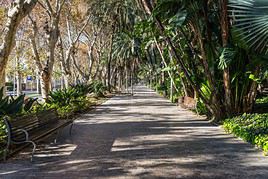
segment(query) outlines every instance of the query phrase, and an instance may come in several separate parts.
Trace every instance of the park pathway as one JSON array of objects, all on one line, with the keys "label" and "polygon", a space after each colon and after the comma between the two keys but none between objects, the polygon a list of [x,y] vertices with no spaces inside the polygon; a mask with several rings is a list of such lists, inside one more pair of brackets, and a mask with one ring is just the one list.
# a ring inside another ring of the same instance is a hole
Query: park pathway
[{"label": "park pathway", "polygon": [[221,128],[210,124],[205,120],[186,110],[177,107],[144,86],[136,86],[134,96],[117,96],[113,98],[89,113],[81,116],[76,122],[74,128],[72,138],[67,135],[68,130],[64,131],[62,136],[58,144],[50,145],[46,145],[38,151],[34,163],[29,162],[29,156],[21,154],[16,158],[11,159],[4,163],[0,164],[0,178],[87,178],[113,178],[117,179],[126,178],[159,178],[214,179],[218,178],[227,179],[239,178],[244,179],[268,179],[268,157],[264,157],[261,152],[250,145],[225,133]]}]

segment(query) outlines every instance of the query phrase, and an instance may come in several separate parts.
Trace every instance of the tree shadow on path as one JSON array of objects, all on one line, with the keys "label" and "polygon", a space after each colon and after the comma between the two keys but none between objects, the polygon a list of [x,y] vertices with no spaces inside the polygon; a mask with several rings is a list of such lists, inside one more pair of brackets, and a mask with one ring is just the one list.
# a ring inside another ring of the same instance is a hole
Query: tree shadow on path
[{"label": "tree shadow on path", "polygon": [[[224,133],[220,127],[213,126],[206,121],[195,116],[193,113],[180,109],[173,105],[165,106],[166,100],[157,96],[153,93],[150,98],[146,99],[141,96],[134,99],[130,100],[131,97],[118,97],[92,111],[92,113],[83,115],[75,124],[72,138],[67,135],[67,130],[63,131],[63,135],[60,141],[57,145],[51,145],[37,152],[35,163],[30,163],[27,159],[21,160],[11,160],[6,163],[0,165],[0,178],[13,178],[17,177],[34,178],[47,177],[78,178],[80,177],[91,178],[190,178],[194,179],[203,178],[215,179],[213,178],[255,178],[266,179],[268,175],[268,158],[262,156],[260,151],[256,149],[251,145]],[[147,105],[151,99],[151,103],[156,103],[155,95],[159,106]],[[138,109],[138,103],[145,107],[144,109]]]}]

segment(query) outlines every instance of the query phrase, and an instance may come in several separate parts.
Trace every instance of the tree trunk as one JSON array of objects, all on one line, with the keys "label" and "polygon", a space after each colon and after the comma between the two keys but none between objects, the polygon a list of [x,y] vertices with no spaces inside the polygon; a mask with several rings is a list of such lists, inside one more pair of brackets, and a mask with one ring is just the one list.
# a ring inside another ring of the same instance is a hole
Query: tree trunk
[{"label": "tree trunk", "polygon": [[[51,90],[52,78],[52,74],[54,66],[55,60],[55,53],[56,45],[58,41],[60,33],[59,28],[59,24],[62,7],[64,5],[65,1],[60,2],[62,1],[57,0],[56,3],[56,8],[57,8],[55,12],[51,9],[50,10],[50,14],[52,14],[50,21],[51,21],[49,25],[47,26],[46,35],[48,47],[47,54],[47,62],[45,68],[43,69],[42,76],[42,96],[46,98],[47,98],[49,93]],[[49,1],[46,1],[47,5],[51,7],[51,5]]]},{"label": "tree trunk", "polygon": [[132,62],[131,71],[131,94],[134,95],[134,74],[135,68],[135,64],[136,63]]},{"label": "tree trunk", "polygon": [[6,91],[5,87],[6,88],[5,84],[6,80],[5,77],[6,79],[6,72],[5,68],[1,70],[0,73],[0,87],[3,88],[4,88],[4,96],[5,95],[6,95],[5,91]]},{"label": "tree trunk", "polygon": [[[17,54],[15,58],[16,68],[16,76],[17,88],[16,92],[17,96],[20,96],[22,93],[22,80],[20,68],[20,62],[19,57]],[[15,53],[18,54],[18,52]]]},{"label": "tree trunk", "polygon": [[[249,91],[247,95],[244,100],[243,105],[243,112],[250,113],[253,111],[254,104],[256,99],[257,93],[258,84],[257,81],[252,81],[252,83],[251,83]],[[255,73],[254,71],[254,76],[259,76],[260,70],[260,66],[257,66]]]},{"label": "tree trunk", "polygon": [[12,3],[12,7],[10,9],[8,13],[8,19],[6,23],[6,25],[2,34],[3,39],[2,43],[0,47],[0,87],[4,87],[5,85],[5,70],[8,60],[10,54],[15,45],[15,37],[17,30],[18,27],[23,18],[29,14],[32,10],[36,4],[38,0],[27,0],[29,1],[21,0],[16,0],[16,1]]},{"label": "tree trunk", "polygon": [[42,73],[41,77],[42,77],[41,81],[41,85],[42,97],[43,99],[47,99],[48,97],[48,95],[51,90],[52,82],[51,84],[52,79],[52,75],[48,72],[44,70]]},{"label": "tree trunk", "polygon": [[118,68],[115,68],[114,76],[113,80],[114,78],[114,82],[113,85],[116,90],[117,90],[117,82],[118,72]]},{"label": "tree trunk", "polygon": [[22,93],[22,81],[21,72],[19,70],[15,73],[17,73],[16,77],[17,85],[17,96],[20,96]]},{"label": "tree trunk", "polygon": [[[229,36],[229,28],[228,9],[228,0],[220,0],[220,4],[221,10],[220,9],[221,15],[221,21],[222,39],[222,43],[224,48],[228,46]],[[226,110],[229,115],[230,116],[231,116],[233,112],[232,101],[231,80],[230,82],[230,71],[229,67],[226,67],[223,71],[223,79],[225,95],[225,102],[224,100]]]},{"label": "tree trunk", "polygon": [[129,76],[127,64],[125,64],[125,87],[126,93],[130,92],[128,91],[129,85],[129,78],[128,74]]},{"label": "tree trunk", "polygon": [[115,30],[115,28],[113,27],[111,39],[110,49],[108,61],[107,66],[107,77],[108,87],[108,91],[111,92],[111,83],[110,85],[111,77],[111,66],[112,58],[113,48],[114,34],[113,34]]},{"label": "tree trunk", "polygon": [[71,75],[69,74],[65,74],[64,72],[63,76],[64,82],[64,88],[67,89],[70,87],[71,81]]},{"label": "tree trunk", "polygon": [[[171,102],[175,101],[173,99],[173,83],[171,79],[170,84],[170,98]],[[173,76],[173,74],[170,75]]]},{"label": "tree trunk", "polygon": [[134,95],[134,91],[133,78],[133,71],[131,69],[131,78],[130,76],[131,84],[131,95],[133,96]]},{"label": "tree trunk", "polygon": [[[168,66],[167,63],[164,57],[163,52],[156,39],[156,37],[154,40],[157,48],[160,54],[162,61],[167,69]],[[170,71],[168,71],[168,74],[171,80],[171,82],[172,82],[174,87],[177,92],[179,92],[178,88],[177,88],[173,77],[172,76]],[[171,57],[170,57],[172,60],[172,55],[169,53]]]},{"label": "tree trunk", "polygon": [[38,72],[36,75],[36,84],[37,82],[36,93],[38,94],[42,94],[41,91],[41,85],[40,81],[41,83],[40,79],[40,75]]},{"label": "tree trunk", "polygon": [[119,67],[118,76],[118,88],[121,93],[122,91],[122,71],[121,67]]}]

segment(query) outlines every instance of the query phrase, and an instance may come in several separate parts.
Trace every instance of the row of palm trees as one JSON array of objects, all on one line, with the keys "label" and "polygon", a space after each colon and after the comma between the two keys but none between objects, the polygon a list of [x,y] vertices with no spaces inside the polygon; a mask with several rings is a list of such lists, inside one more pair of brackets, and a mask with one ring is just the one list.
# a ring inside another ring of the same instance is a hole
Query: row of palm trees
[{"label": "row of palm trees", "polygon": [[[191,0],[113,0],[103,1],[93,0],[87,3],[91,7],[88,14],[90,20],[86,26],[100,27],[102,32],[97,35],[81,32],[82,38],[76,39],[81,45],[87,36],[90,42],[88,53],[89,59],[93,59],[99,56],[98,64],[94,68],[98,69],[99,73],[105,72],[105,75],[100,75],[101,80],[105,82],[111,91],[112,86],[121,89],[130,85],[138,78],[147,79],[151,82],[164,83],[168,80],[173,93],[193,97],[206,106],[209,114],[213,120],[218,121],[224,118],[246,112],[251,112],[257,95],[257,88],[263,79],[267,78],[267,20],[267,2],[260,0],[221,0],[217,1]],[[76,63],[71,63],[79,74],[83,77],[83,81],[87,82],[92,69],[82,68],[84,63],[78,64],[78,60],[73,57],[67,60]],[[6,57],[0,52],[0,73],[4,70]],[[79,45],[70,47],[71,51],[79,51]],[[96,41],[100,41],[98,48],[94,47]],[[26,17],[28,11],[20,14]],[[35,1],[31,1],[34,6]],[[58,43],[53,41],[53,45]]]},{"label": "row of palm trees", "polygon": [[163,73],[163,69],[157,72],[157,68],[170,67],[169,71],[175,71],[176,76],[166,75],[170,78],[177,78],[182,82],[176,88],[183,90],[185,94],[199,99],[207,108],[213,120],[218,121],[224,118],[246,112],[252,112],[257,94],[257,89],[262,80],[267,78],[267,20],[267,8],[268,4],[263,1],[257,0],[233,0],[229,1],[225,0],[215,1],[191,0],[176,0],[164,1],[142,0],[136,3],[137,10],[135,12],[136,20],[130,28],[121,28],[120,32],[115,39],[118,40],[113,44],[116,45],[115,52],[120,57],[116,59],[130,59],[137,62],[137,66],[149,66],[143,69],[155,69],[153,75],[148,78],[150,79],[154,78],[159,79]]}]

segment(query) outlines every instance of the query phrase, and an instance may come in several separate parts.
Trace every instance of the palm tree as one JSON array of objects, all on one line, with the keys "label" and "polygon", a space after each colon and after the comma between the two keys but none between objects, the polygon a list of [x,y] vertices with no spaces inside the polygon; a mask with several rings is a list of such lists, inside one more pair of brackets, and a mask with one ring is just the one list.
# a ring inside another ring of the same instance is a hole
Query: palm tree
[{"label": "palm tree", "polygon": [[[257,90],[257,82],[262,66],[260,62],[261,58],[241,47],[233,36],[230,35],[230,20],[227,15],[227,0],[222,0],[217,2],[213,1],[191,0],[179,0],[161,1],[155,4],[150,0],[141,0],[145,11],[154,18],[154,22],[157,26],[158,32],[154,34],[165,40],[173,56],[177,61],[188,82],[204,103],[216,121],[228,116],[245,112],[251,112],[252,110]],[[254,29],[246,28],[242,25],[251,24],[246,21],[251,19],[242,19],[248,23],[240,24],[244,21],[237,22],[238,27],[242,27],[251,41],[253,36],[248,35],[253,33]],[[256,2],[252,0],[248,0],[247,3],[242,4],[240,10],[244,8],[248,2]],[[256,21],[257,28],[263,20]],[[267,34],[259,36],[266,39]],[[257,32],[265,32],[258,28]],[[233,4],[232,9],[238,8]],[[224,98],[219,94],[225,93]],[[263,10],[268,6],[263,6]],[[258,44],[253,41],[253,45]],[[261,47],[260,43],[256,47]],[[202,89],[206,85],[206,90]],[[240,17],[241,13],[236,16]],[[238,3],[243,1],[235,1]],[[266,17],[260,16],[262,19]],[[186,53],[186,57],[182,56]]]},{"label": "palm tree", "polygon": [[[116,35],[114,44],[114,48],[113,58],[118,60],[117,64],[121,67],[123,63],[124,64],[126,72],[130,70],[129,69],[130,67],[131,77],[131,83],[132,95],[133,93],[133,81],[135,66],[139,65],[137,59],[139,59],[140,48],[139,45],[139,39],[136,38],[133,33],[129,32],[121,32]],[[126,79],[128,79],[128,75],[126,75]],[[130,65],[130,66],[128,65],[129,63]]]}]

